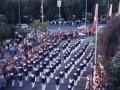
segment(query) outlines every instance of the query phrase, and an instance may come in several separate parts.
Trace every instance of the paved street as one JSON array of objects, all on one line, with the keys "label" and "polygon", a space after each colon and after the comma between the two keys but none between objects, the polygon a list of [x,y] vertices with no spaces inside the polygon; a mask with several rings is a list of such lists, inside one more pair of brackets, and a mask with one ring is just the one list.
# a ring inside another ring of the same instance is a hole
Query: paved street
[{"label": "paved street", "polygon": [[[38,84],[37,82],[34,89],[32,89],[30,79],[28,80],[30,81],[25,82],[24,80],[23,85],[23,87],[21,88],[19,88],[18,82],[16,79],[15,87],[14,88],[9,85],[8,90],[42,90],[41,87],[41,83],[39,82]],[[89,72],[92,72],[92,69],[89,67],[88,66],[86,73],[85,71],[83,75],[82,76],[82,77],[78,83],[77,86],[75,86],[74,90],[84,90],[85,88],[86,83],[86,79],[85,79]],[[64,82],[65,83],[61,84],[59,90],[67,90],[68,81],[69,77],[73,75],[73,73],[74,69],[77,69],[75,68],[79,65],[76,65],[75,67],[72,71],[68,77]],[[50,81],[46,86],[46,90],[55,90],[55,79],[53,78],[54,79],[50,79]],[[90,43],[93,39],[93,37],[87,36],[89,37],[85,37],[84,40],[84,41],[81,45],[79,50],[78,51],[82,48],[86,40],[90,41]],[[87,50],[85,55],[81,60],[81,61],[86,57],[93,45],[90,45]],[[71,28],[75,28],[73,29],[77,28],[73,26],[69,27],[66,27],[64,26],[60,29],[63,30],[67,29],[74,30]],[[60,68],[56,73],[60,73],[59,72],[60,69],[64,69],[64,64],[62,61],[62,64]],[[77,39],[78,38],[75,38],[71,40],[71,44],[75,43]],[[57,30],[58,27],[57,26],[55,27],[51,27],[52,30]],[[61,47],[63,44],[66,40],[63,40],[61,43]],[[63,61],[63,54],[61,51],[61,58]]]},{"label": "paved street", "polygon": [[48,28],[52,30],[50,31],[54,31],[58,30],[59,27],[61,30],[61,31],[72,30],[77,30],[77,27],[73,26],[62,26],[56,25],[58,26],[53,25]]},{"label": "paved street", "polygon": [[[32,88],[31,89],[31,84],[30,79],[28,82],[24,82],[23,84],[23,88],[19,88],[19,86],[17,81],[16,79],[16,83],[14,88],[10,87],[9,86],[9,90],[31,90]],[[86,83],[86,79],[85,78],[81,78],[77,85],[78,86],[75,86],[74,90],[84,90]],[[46,90],[55,90],[55,79],[53,78],[54,79],[50,79],[50,84],[49,82],[46,86]],[[65,84],[60,85],[60,89],[58,90],[67,90],[68,80],[67,78],[64,83]],[[40,83],[36,83],[35,88],[32,90],[42,90],[41,87],[41,83],[39,82]],[[87,68],[87,70],[82,76],[82,77],[86,77],[88,74],[88,73],[92,71],[90,68]],[[85,58],[89,51],[91,47],[92,46],[90,46],[87,51],[87,52],[83,58],[82,60]],[[73,70],[68,77],[68,78],[73,75]],[[64,64],[63,62],[61,68],[63,69],[64,68]],[[76,41],[76,39],[73,39],[71,43],[72,43]],[[59,73],[60,68],[59,70],[55,73]],[[81,46],[82,48],[83,44],[82,42]],[[62,54],[61,56],[62,60],[63,60]],[[60,44],[62,45],[62,44],[64,41]]]}]

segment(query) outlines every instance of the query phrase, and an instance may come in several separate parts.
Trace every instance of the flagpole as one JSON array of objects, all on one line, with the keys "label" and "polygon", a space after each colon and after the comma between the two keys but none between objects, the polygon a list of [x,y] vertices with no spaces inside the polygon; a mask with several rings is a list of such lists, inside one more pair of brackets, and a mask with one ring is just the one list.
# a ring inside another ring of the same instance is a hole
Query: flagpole
[{"label": "flagpole", "polygon": [[85,30],[86,32],[87,20],[87,0],[86,0],[86,4],[85,11]]},{"label": "flagpole", "polygon": [[[96,15],[97,17],[96,17],[96,37],[95,37],[95,69],[96,69],[96,62],[97,62],[97,36],[99,36],[97,35],[97,30],[98,30],[98,11],[96,12]],[[98,8],[98,4],[96,4],[97,8]],[[98,9],[97,9],[98,10]]]},{"label": "flagpole", "polygon": [[21,20],[20,11],[20,1],[18,0],[18,7],[19,19],[19,24],[21,24]]},{"label": "flagpole", "polygon": [[59,9],[59,21],[58,21],[61,27],[61,0],[57,0],[57,5]]},{"label": "flagpole", "polygon": [[61,8],[59,6],[59,17],[60,27],[61,25]]},{"label": "flagpole", "polygon": [[98,4],[96,4],[95,7],[94,19],[93,26],[93,31],[95,31],[95,52],[94,57],[95,55],[93,62],[92,76],[92,79],[94,83],[95,81],[95,73],[96,69],[97,55],[97,38],[98,24]]},{"label": "flagpole", "polygon": [[112,5],[111,3],[110,7],[109,16],[111,21],[112,17]]},{"label": "flagpole", "polygon": [[119,0],[118,11],[118,15],[120,15],[120,0]]},{"label": "flagpole", "polygon": [[109,14],[109,8],[110,4],[109,0],[108,1],[108,10],[107,14],[108,12],[107,17],[107,22],[108,24]]},{"label": "flagpole", "polygon": [[44,21],[43,10],[43,0],[42,1],[42,25]]}]

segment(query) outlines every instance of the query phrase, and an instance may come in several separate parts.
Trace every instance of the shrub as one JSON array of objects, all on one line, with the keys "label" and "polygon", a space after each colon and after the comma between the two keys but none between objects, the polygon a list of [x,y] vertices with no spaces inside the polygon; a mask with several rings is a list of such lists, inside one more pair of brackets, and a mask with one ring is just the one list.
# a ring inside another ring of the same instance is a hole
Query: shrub
[{"label": "shrub", "polygon": [[31,24],[35,31],[47,31],[47,27],[49,26],[49,23],[46,22],[42,23],[41,24],[40,20],[35,20],[31,23],[33,24]]},{"label": "shrub", "polygon": [[0,27],[0,41],[4,41],[3,40],[11,37],[11,30],[9,25],[5,24],[5,25]]},{"label": "shrub", "polygon": [[25,36],[26,36],[27,32],[25,30],[21,28],[17,28],[16,30],[20,35]]},{"label": "shrub", "polygon": [[3,15],[0,14],[0,23],[4,23],[2,22],[7,23],[7,18]]}]

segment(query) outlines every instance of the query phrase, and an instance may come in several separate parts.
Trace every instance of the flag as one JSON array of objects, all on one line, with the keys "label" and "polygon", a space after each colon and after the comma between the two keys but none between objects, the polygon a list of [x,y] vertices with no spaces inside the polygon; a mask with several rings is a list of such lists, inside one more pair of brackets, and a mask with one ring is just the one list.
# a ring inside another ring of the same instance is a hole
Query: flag
[{"label": "flag", "polygon": [[110,6],[109,15],[111,18],[112,14],[112,4]]},{"label": "flag", "polygon": [[41,15],[43,12],[43,0],[41,0],[40,12]]},{"label": "flag", "polygon": [[93,23],[92,32],[95,32],[97,27],[96,27],[98,16],[98,4],[96,4],[95,10],[94,19]]},{"label": "flag", "polygon": [[118,15],[120,15],[120,0],[119,1],[118,11]]}]

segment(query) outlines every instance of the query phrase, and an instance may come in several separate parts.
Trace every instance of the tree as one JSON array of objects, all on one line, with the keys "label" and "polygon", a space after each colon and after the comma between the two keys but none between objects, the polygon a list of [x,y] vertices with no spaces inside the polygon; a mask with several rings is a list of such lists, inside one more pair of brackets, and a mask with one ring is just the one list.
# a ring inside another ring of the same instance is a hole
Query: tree
[{"label": "tree", "polygon": [[120,90],[120,84],[119,86],[120,80],[120,53],[117,53],[113,59],[106,64],[105,69],[107,74],[106,75],[109,85],[109,86],[108,90]]},{"label": "tree", "polygon": [[102,55],[107,58],[112,57],[116,54],[118,45],[120,45],[120,17],[114,17],[109,23],[105,29],[103,31],[99,39],[100,48],[101,52]]},{"label": "tree", "polygon": [[2,11],[1,9],[1,14],[5,15],[8,20],[9,23],[15,23],[16,21],[16,20],[18,13],[18,5],[17,0],[4,0],[2,3],[2,8],[1,6]]},{"label": "tree", "polygon": [[32,24],[31,24],[34,29],[37,30],[38,30],[38,29],[40,26],[41,25],[40,20],[33,20]]},{"label": "tree", "polygon": [[7,18],[3,15],[0,14],[0,24],[4,22],[5,23],[7,23]]},{"label": "tree", "polygon": [[11,37],[11,30],[9,25],[5,24],[5,25],[0,27],[0,41],[2,41]]},{"label": "tree", "polygon": [[3,15],[0,14],[0,41],[4,41],[3,40],[11,37],[11,30],[9,25],[7,25],[7,18]]},{"label": "tree", "polygon": [[43,24],[39,21],[41,20],[33,20],[32,24],[31,24],[35,31],[47,31],[47,28],[45,28],[49,26],[49,24],[45,22]]},{"label": "tree", "polygon": [[[85,13],[85,6],[86,0],[62,0],[61,11],[62,18],[66,18],[64,19],[68,20],[72,18],[72,15],[75,15],[77,20],[78,19],[79,19],[81,15]],[[9,23],[17,23],[18,21],[18,15],[19,17],[18,10],[18,0],[0,0],[0,13],[6,16],[7,18]],[[20,0],[20,13],[21,17],[24,15],[29,15],[33,17],[35,19],[40,19],[40,9],[41,1],[39,0]],[[57,6],[57,0],[56,1],[54,0],[44,0],[44,13],[45,19],[50,20],[56,19],[58,18],[59,10]],[[106,15],[108,12],[108,0],[87,0],[88,2],[88,6],[87,4],[88,8],[87,7],[88,11],[89,12],[94,12],[94,8],[96,3],[100,4],[99,5],[99,15]],[[118,0],[109,0],[111,5],[112,2],[113,6],[113,13],[117,12],[118,4]],[[91,14],[94,15],[94,13]]]}]

